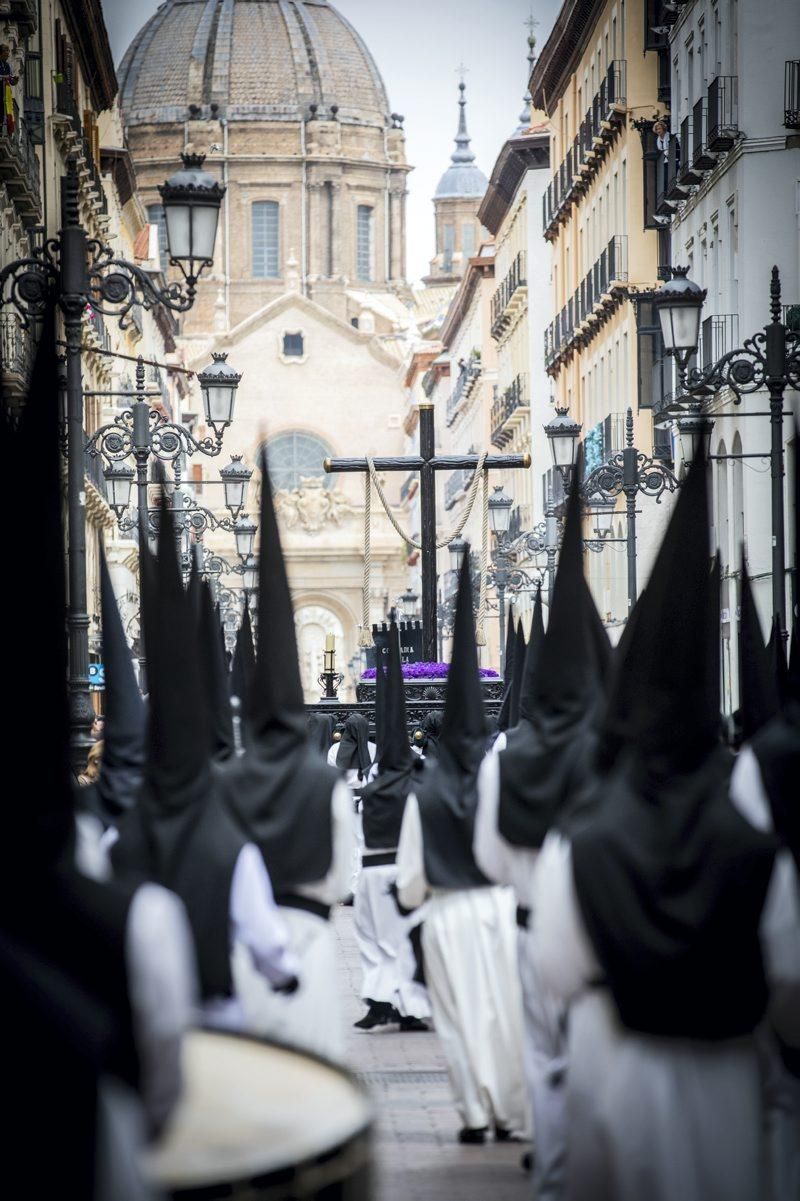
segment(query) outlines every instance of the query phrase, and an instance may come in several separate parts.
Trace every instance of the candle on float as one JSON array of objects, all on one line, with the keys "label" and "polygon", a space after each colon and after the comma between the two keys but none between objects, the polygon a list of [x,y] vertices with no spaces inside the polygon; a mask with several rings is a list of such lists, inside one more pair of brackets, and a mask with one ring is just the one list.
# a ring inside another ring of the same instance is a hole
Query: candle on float
[{"label": "candle on float", "polygon": [[326,635],[325,646],[325,652],[335,652],[335,636],[333,633],[329,633]]}]

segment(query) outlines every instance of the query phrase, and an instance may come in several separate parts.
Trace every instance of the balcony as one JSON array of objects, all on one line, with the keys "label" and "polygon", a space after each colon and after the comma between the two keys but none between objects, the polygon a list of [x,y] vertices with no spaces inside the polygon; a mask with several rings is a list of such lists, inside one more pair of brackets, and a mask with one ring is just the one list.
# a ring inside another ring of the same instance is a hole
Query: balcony
[{"label": "balcony", "polygon": [[568,152],[552,179],[543,197],[543,229],[545,237],[551,239],[555,236],[559,223],[567,214],[573,202],[583,194],[602,163],[617,131],[624,121],[626,112],[626,60],[616,60],[610,64],[605,76],[583,120]]},{"label": "balcony", "polygon": [[785,64],[784,109],[784,126],[789,129],[800,130],[800,60],[788,60]]},{"label": "balcony", "polygon": [[551,374],[577,343],[588,343],[594,335],[594,325],[621,302],[628,279],[628,245],[626,236],[618,235],[612,238],[583,280],[574,294],[545,332],[545,367]]},{"label": "balcony", "polygon": [[28,225],[39,224],[42,218],[40,167],[34,144],[27,122],[19,113],[18,106],[14,102],[14,132],[8,137],[5,122],[0,123],[0,177],[5,181],[7,189],[24,224]]},{"label": "balcony", "polygon": [[474,477],[474,470],[469,468],[463,468],[453,472],[448,478],[445,484],[444,491],[445,508],[449,511],[466,492]]},{"label": "balcony", "polygon": [[56,92],[54,110],[54,127],[66,136],[71,136],[72,140],[83,137],[82,125],[75,98],[71,78],[66,74],[62,80],[56,82],[55,87]]},{"label": "balcony", "polygon": [[8,14],[9,19],[17,25],[19,30],[24,36],[28,37],[35,33],[38,27],[38,7],[37,0],[10,0],[10,10]]},{"label": "balcony", "polygon": [[494,446],[502,448],[512,440],[515,431],[524,415],[529,413],[529,402],[526,376],[522,374],[516,376],[510,387],[505,390],[493,403],[491,413],[491,441]]},{"label": "balcony", "polygon": [[716,363],[722,357],[738,347],[738,314],[712,315],[703,320],[701,328],[701,338],[699,352],[700,362],[704,370]]},{"label": "balcony", "polygon": [[525,255],[521,250],[516,256],[510,268],[502,282],[496,290],[491,301],[491,333],[494,340],[499,340],[511,324],[524,305],[527,297],[527,287]]},{"label": "balcony", "polygon": [[17,315],[10,312],[2,312],[0,316],[0,374],[3,392],[12,400],[20,400],[26,395],[32,368],[34,348],[30,334],[23,327]]},{"label": "balcony", "polygon": [[738,81],[736,76],[717,76],[708,86],[708,129],[707,144],[709,150],[717,152],[729,151],[734,144],[738,135]]},{"label": "balcony", "polygon": [[447,401],[446,414],[446,422],[448,427],[452,425],[462,408],[473,392],[482,370],[480,355],[473,352],[468,360],[462,363],[455,385]]}]

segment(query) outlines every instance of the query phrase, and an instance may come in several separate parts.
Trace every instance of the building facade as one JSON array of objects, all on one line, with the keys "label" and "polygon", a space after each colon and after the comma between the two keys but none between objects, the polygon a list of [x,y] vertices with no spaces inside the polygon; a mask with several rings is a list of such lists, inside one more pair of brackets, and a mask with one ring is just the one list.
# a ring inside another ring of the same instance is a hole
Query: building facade
[{"label": "building facade", "polygon": [[[534,106],[545,111],[550,121],[552,177],[543,200],[542,230],[552,247],[552,318],[545,337],[545,364],[553,382],[553,402],[582,424],[587,472],[623,448],[626,410],[633,412],[635,445],[645,454],[671,458],[670,440],[655,436],[652,417],[656,375],[647,356],[651,344],[637,321],[638,297],[650,294],[659,281],[659,255],[664,251],[657,224],[647,216],[645,197],[646,176],[640,126],[652,130],[660,116],[668,113],[669,96],[664,84],[664,58],[650,32],[654,6],[646,0],[627,4],[620,0],[565,0],[552,32],[533,69],[530,88]],[[613,625],[627,617],[625,523],[620,517],[602,553],[588,557],[588,575],[600,613]],[[638,585],[644,582],[670,506],[643,501],[638,530]],[[558,500],[562,494],[560,477],[554,472],[549,482]],[[591,519],[587,519],[586,541],[594,541]]]},{"label": "building facade", "polygon": [[[668,34],[672,100],[670,146],[663,160],[658,205],[671,238],[673,264],[688,266],[690,277],[707,291],[696,366],[708,366],[761,330],[770,318],[770,277],[773,264],[781,270],[783,317],[800,324],[800,25],[796,6],[788,0],[774,0],[765,21],[765,7],[754,0],[698,0],[680,5]],[[769,418],[761,416],[769,405],[766,390],[745,397],[739,405],[728,388],[711,397],[705,407],[713,419],[713,503],[715,534],[722,565],[722,701],[728,713],[736,707],[738,694],[737,629],[742,545],[747,547],[747,562],[766,637],[772,618],[771,544],[772,540],[769,459],[757,457],[770,446]],[[786,480],[785,497],[788,566],[797,516],[792,508],[797,449],[791,419],[784,422]],[[788,613],[796,612],[797,582],[787,577]],[[785,408],[796,407],[796,397],[789,391]]]}]

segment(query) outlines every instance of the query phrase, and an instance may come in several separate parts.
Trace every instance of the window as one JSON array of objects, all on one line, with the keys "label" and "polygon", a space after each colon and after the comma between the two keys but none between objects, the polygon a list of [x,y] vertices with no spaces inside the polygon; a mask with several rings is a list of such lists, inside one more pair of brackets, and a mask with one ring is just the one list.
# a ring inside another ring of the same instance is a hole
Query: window
[{"label": "window", "polygon": [[358,204],[357,209],[356,247],[356,273],[358,280],[365,282],[371,282],[373,277],[373,207]]},{"label": "window", "polygon": [[158,232],[158,246],[160,267],[162,271],[166,270],[168,262],[168,251],[166,221],[163,206],[160,204],[154,204],[147,207],[147,214],[149,223],[156,225]]},{"label": "window", "polygon": [[669,360],[665,353],[659,318],[651,301],[640,301],[637,307],[638,379],[638,408],[659,407],[669,385]]},{"label": "window", "polygon": [[324,441],[311,434],[293,431],[276,436],[267,444],[267,454],[271,481],[275,491],[297,489],[301,487],[303,478],[322,478],[326,487],[331,487],[334,481],[333,477],[324,473],[323,460],[332,453]]},{"label": "window", "polygon": [[283,334],[282,347],[282,352],[285,357],[302,357],[304,354],[304,335],[300,332],[288,332]]},{"label": "window", "polygon": [[252,274],[254,278],[278,278],[280,273],[279,236],[279,204],[273,201],[260,201],[252,203]]},{"label": "window", "polygon": [[443,261],[442,265],[445,272],[450,272],[452,269],[453,256],[455,241],[455,231],[453,223],[446,223],[443,228]]},{"label": "window", "polygon": [[462,247],[464,260],[471,257],[475,254],[475,228],[472,222],[462,224]]}]

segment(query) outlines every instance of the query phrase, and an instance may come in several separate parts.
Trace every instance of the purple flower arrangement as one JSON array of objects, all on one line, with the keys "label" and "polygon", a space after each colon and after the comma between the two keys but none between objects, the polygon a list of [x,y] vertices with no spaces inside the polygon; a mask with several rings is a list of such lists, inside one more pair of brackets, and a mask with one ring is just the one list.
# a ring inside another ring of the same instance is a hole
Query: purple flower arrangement
[{"label": "purple flower arrangement", "polygon": [[[447,678],[449,663],[433,662],[417,662],[402,665],[402,673],[404,678],[410,680],[443,680]],[[479,675],[483,678],[498,678],[498,673],[492,668],[479,668]],[[361,677],[363,681],[373,681],[376,676],[376,668],[369,668],[364,671]]]}]

